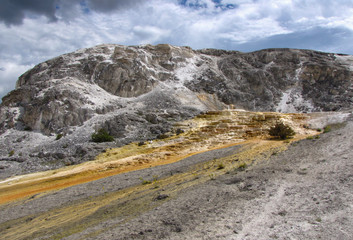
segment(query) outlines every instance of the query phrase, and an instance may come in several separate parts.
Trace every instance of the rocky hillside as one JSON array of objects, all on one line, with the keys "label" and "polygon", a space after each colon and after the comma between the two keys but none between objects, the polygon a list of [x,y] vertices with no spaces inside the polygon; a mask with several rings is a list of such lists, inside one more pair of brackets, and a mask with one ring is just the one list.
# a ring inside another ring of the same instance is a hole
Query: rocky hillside
[{"label": "rocky hillside", "polygon": [[[290,112],[315,111],[335,111],[351,107],[353,94],[352,79],[353,57],[318,52],[307,50],[281,49],[271,49],[248,53],[207,49],[195,51],[187,47],[176,47],[164,44],[155,46],[135,46],[103,45],[63,55],[40,64],[24,74],[18,80],[16,90],[4,97],[2,105],[2,115],[1,128],[5,129],[16,125],[19,129],[26,127],[48,134],[68,131],[70,126],[78,126],[98,115],[116,114],[117,110],[135,109],[135,114],[130,112],[127,119],[111,116],[106,125],[122,125],[130,121],[143,120],[154,123],[172,118],[184,118],[206,110],[225,108],[225,104],[249,110]],[[122,129],[111,129],[113,134],[118,137],[126,132]],[[155,111],[160,113],[151,115]]]},{"label": "rocky hillside", "polygon": [[[18,80],[16,89],[3,98],[0,108],[0,129],[1,161],[3,169],[16,165],[26,165],[26,169],[37,169],[38,165],[52,168],[60,164],[69,164],[88,160],[107,147],[119,146],[134,141],[143,141],[156,138],[170,131],[175,122],[191,118],[203,112],[231,108],[260,111],[296,112],[335,111],[351,109],[353,101],[353,57],[349,56],[305,50],[285,49],[271,49],[248,53],[210,49],[194,50],[188,47],[178,47],[163,44],[154,46],[149,45],[139,46],[102,45],[63,55],[40,64],[22,75]],[[107,145],[89,143],[91,134],[101,128],[105,128],[117,141]]]}]

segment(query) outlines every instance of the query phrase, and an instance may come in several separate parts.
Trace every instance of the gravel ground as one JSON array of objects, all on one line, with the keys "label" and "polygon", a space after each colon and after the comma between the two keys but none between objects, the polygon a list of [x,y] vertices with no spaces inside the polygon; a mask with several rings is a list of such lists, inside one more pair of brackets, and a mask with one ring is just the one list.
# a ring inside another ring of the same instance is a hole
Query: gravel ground
[{"label": "gravel ground", "polygon": [[269,160],[250,167],[247,171],[227,174],[179,193],[178,197],[149,212],[142,215],[127,223],[103,233],[93,239],[348,239],[352,239],[353,233],[353,165],[353,122],[349,122],[345,127],[328,133],[322,134],[319,139],[302,141],[294,144],[286,151],[274,156]]},{"label": "gravel ground", "polygon": [[0,223],[6,221],[49,210],[55,207],[65,206],[67,204],[84,199],[88,197],[95,197],[110,192],[114,192],[133,186],[141,184],[141,179],[152,180],[154,176],[161,178],[186,171],[194,165],[200,163],[211,160],[215,158],[221,158],[236,153],[240,146],[233,146],[228,148],[215,150],[198,154],[184,159],[180,161],[171,164],[159,166],[117,175],[82,184],[67,188],[60,191],[56,191],[37,198],[37,195],[32,196],[29,201],[25,201],[21,203],[20,209],[17,204],[3,207],[0,207]]},{"label": "gravel ground", "polygon": [[[100,208],[92,208],[91,218],[87,217],[79,221],[94,222],[88,228],[64,235],[63,239],[350,239],[353,235],[353,153],[353,122],[349,121],[345,126],[320,135],[318,139],[304,140],[292,144],[288,150],[274,155],[268,160],[250,166],[244,171],[231,171],[226,174],[175,190],[171,189],[166,196],[162,193],[165,189],[147,190],[141,187],[140,193],[132,194],[122,201],[114,200]],[[64,231],[59,222],[47,230],[38,230],[40,234],[30,232],[23,234],[25,227],[34,229],[31,224],[38,223],[41,229],[50,224],[50,216],[41,222],[40,218],[46,214],[60,218],[60,209],[70,206],[83,206],[83,201],[92,198],[99,204],[99,196],[104,202],[113,192],[140,185],[140,178],[149,179],[156,174],[161,178],[168,176],[177,175],[189,170],[195,164],[234,154],[240,148],[232,147],[196,155],[176,163],[119,175],[37,196],[33,196],[29,199],[0,206],[0,239],[8,239],[9,234],[15,234],[11,239],[61,239],[54,234]],[[124,208],[130,205],[137,210],[131,215],[131,209],[125,210],[130,214],[124,215]],[[67,224],[74,229],[73,219],[70,217]],[[151,197],[155,198],[151,203],[147,203],[146,199]],[[77,220],[77,229],[84,225]],[[110,218],[104,218],[104,214],[108,214]],[[150,204],[148,208],[140,207]]]}]

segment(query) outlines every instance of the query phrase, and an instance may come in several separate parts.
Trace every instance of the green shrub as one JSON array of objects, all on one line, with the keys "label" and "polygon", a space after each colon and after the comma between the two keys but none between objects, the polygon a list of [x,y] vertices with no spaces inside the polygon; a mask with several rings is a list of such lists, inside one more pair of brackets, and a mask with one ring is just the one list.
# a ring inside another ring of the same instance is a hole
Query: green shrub
[{"label": "green shrub", "polygon": [[176,131],[176,134],[179,135],[183,133],[185,133],[183,132],[185,131],[180,128],[179,127]]},{"label": "green shrub", "polygon": [[169,137],[169,135],[167,134],[160,134],[156,137],[159,139],[165,139]]},{"label": "green shrub", "polygon": [[330,132],[331,130],[331,126],[329,125],[325,127],[323,132],[326,133]]},{"label": "green shrub", "polygon": [[9,157],[13,156],[15,154],[14,150],[11,150],[9,153]]},{"label": "green shrub", "polygon": [[152,182],[151,181],[142,179],[141,181],[143,186],[144,185],[151,184]]},{"label": "green shrub", "polygon": [[57,140],[61,139],[63,136],[63,134],[57,134],[56,139]]},{"label": "green shrub", "polygon": [[216,178],[214,174],[209,174],[210,181],[211,180],[215,180]]},{"label": "green shrub", "polygon": [[239,170],[242,171],[246,169],[247,168],[247,164],[245,163],[241,163],[238,167]]},{"label": "green shrub", "polygon": [[29,126],[25,126],[24,129],[26,131],[32,131],[32,128]]},{"label": "green shrub", "polygon": [[104,129],[99,129],[98,132],[92,134],[91,137],[93,142],[110,142],[114,141],[114,140],[113,136],[109,135],[109,133]]},{"label": "green shrub", "polygon": [[222,163],[219,163],[217,167],[218,170],[224,169],[225,167],[226,166]]},{"label": "green shrub", "polygon": [[277,122],[275,126],[271,127],[269,131],[270,136],[277,137],[283,140],[290,138],[290,137],[295,135],[295,133],[293,129],[289,126],[281,122]]},{"label": "green shrub", "polygon": [[142,177],[138,178],[141,180],[141,184],[144,185],[153,184],[151,183],[156,183],[158,180],[158,176],[154,175],[153,177],[153,181],[143,179]]}]

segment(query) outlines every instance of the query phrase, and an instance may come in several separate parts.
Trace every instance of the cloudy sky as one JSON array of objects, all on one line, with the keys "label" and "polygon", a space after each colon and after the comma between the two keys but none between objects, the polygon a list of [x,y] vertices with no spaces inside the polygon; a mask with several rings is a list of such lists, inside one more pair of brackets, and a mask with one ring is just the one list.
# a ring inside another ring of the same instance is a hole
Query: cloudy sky
[{"label": "cloudy sky", "polygon": [[0,98],[14,88],[17,78],[28,69],[41,62],[68,52],[104,43],[112,43],[128,45],[167,43],[180,46],[190,46],[195,49],[208,48],[216,48],[243,51],[247,52],[266,48],[283,47],[312,49],[329,52],[335,52],[353,54],[353,0],[347,0],[0,0]]}]

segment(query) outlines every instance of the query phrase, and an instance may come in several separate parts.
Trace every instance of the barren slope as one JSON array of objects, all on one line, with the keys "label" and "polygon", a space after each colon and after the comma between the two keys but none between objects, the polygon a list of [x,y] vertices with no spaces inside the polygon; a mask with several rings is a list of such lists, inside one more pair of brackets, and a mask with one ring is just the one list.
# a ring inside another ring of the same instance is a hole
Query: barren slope
[{"label": "barren slope", "polygon": [[[323,115],[309,118],[303,115],[282,115],[275,113],[248,113],[248,118],[240,117],[247,112],[226,111],[212,113],[181,124],[187,130],[184,134],[142,146],[130,145],[120,149],[113,149],[105,153],[95,161],[82,165],[10,180],[1,183],[0,195],[3,203],[0,208],[0,239],[90,239],[154,239],[158,238],[175,239],[244,239],[286,237],[290,236],[308,238],[317,237],[316,225],[321,224],[320,232],[337,218],[346,229],[353,223],[351,217],[343,217],[342,212],[351,212],[351,181],[352,137],[348,134],[352,129],[352,121],[342,129],[322,135],[315,140],[304,140],[289,146],[290,142],[266,140],[264,133],[254,131],[281,118],[297,130],[299,139],[317,133],[301,127],[308,121],[317,123]],[[330,226],[327,239],[338,234],[344,239],[349,235],[349,230],[336,230]],[[239,120],[254,119],[250,121],[238,126]],[[341,181],[343,186],[332,189]],[[242,139],[237,134],[237,129],[241,133]],[[330,207],[334,208],[336,212],[331,212]]]}]

